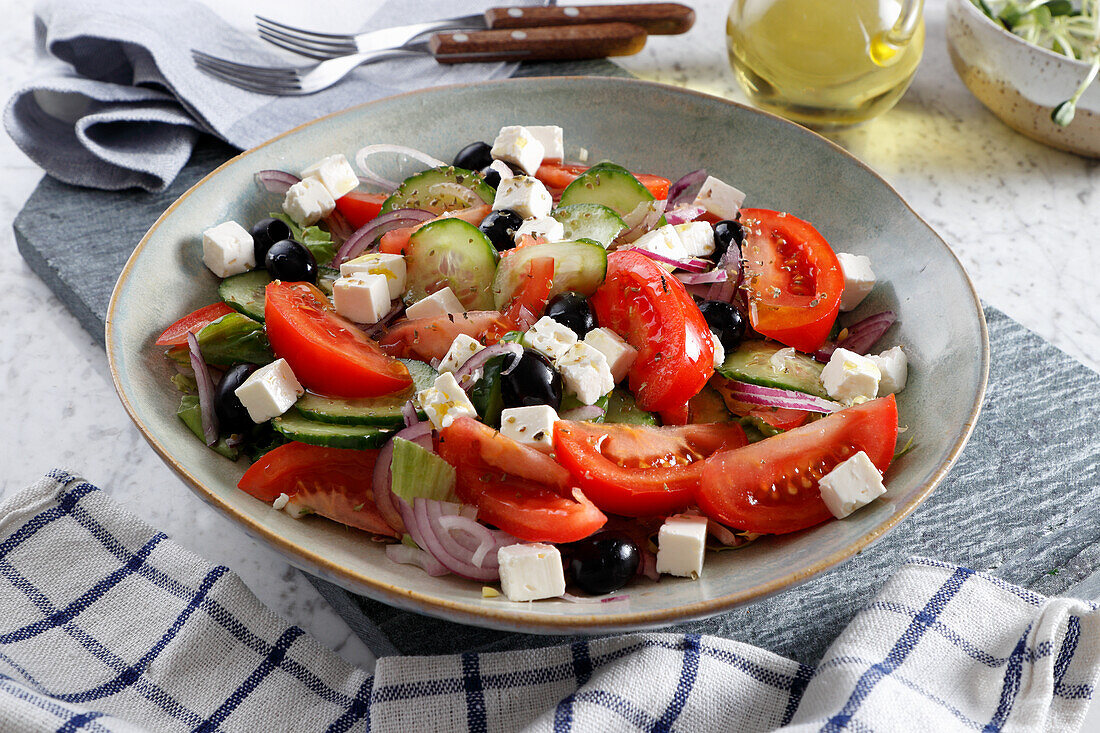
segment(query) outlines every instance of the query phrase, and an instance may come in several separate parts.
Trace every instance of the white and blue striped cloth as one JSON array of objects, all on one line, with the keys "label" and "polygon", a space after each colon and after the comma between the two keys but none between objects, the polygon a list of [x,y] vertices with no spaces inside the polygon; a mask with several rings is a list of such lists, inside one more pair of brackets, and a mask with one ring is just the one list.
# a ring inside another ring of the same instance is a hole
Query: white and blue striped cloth
[{"label": "white and blue striped cloth", "polygon": [[350,666],[262,606],[229,569],[211,566],[122,509],[102,490],[57,470],[0,505],[0,731],[496,731],[761,731],[779,728],[801,731],[1079,730],[1100,669],[1100,609],[1080,600],[1046,598],[975,571],[920,558],[905,564],[835,642],[815,669],[745,644],[707,636],[664,633],[605,638],[535,650],[434,657],[386,657],[371,674]]}]

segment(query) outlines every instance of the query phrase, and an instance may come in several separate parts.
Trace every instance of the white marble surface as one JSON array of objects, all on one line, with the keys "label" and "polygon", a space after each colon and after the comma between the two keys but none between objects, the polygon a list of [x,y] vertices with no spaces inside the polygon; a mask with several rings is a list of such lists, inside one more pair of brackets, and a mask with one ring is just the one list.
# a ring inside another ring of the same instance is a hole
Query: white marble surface
[{"label": "white marble surface", "polygon": [[[929,31],[925,57],[912,88],[895,110],[868,125],[834,138],[890,181],[957,252],[986,302],[997,307],[1096,370],[1100,366],[1100,164],[1039,146],[1009,130],[973,99],[951,69],[944,44],[942,1],[930,0],[926,13]],[[0,495],[12,493],[54,466],[69,468],[109,491],[134,512],[209,560],[232,566],[263,601],[354,663],[370,663],[370,654],[297,571],[204,506],[154,455],[127,418],[114,392],[100,342],[86,334],[18,255],[9,224],[40,177],[40,171],[0,134],[0,366],[0,414]],[[727,66],[724,41],[725,0],[694,0],[699,20],[687,38],[653,38],[643,53],[623,63],[642,78],[685,85],[744,101]],[[0,97],[6,100],[17,83],[31,74],[31,0],[5,0],[5,22],[0,25]],[[311,20],[288,3],[263,3],[265,12],[305,24]],[[236,23],[247,26],[252,8],[240,2],[217,7]]]}]

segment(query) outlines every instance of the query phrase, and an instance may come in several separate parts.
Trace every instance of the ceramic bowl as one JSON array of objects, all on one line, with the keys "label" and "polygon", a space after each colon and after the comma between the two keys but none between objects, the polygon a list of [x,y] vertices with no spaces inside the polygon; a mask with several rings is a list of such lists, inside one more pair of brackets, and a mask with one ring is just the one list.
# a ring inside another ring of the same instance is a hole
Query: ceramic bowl
[{"label": "ceramic bowl", "polygon": [[1057,126],[1049,117],[1053,108],[1070,97],[1089,71],[1089,64],[1038,47],[1009,32],[982,13],[970,0],[948,0],[946,32],[949,54],[956,71],[969,90],[1002,121],[1025,136],[1059,149],[1091,157],[1100,157],[1100,83],[1093,83],[1079,100],[1074,120],[1066,127]]},{"label": "ceramic bowl", "polygon": [[[710,615],[789,588],[858,553],[912,511],[945,475],[971,432],[982,399],[988,370],[988,340],[980,305],[967,275],[949,248],[880,177],[831,142],[783,119],[710,96],[641,81],[595,78],[541,78],[432,89],[373,102],[309,123],[228,161],[187,192],[164,213],[138,245],[118,281],[108,310],[106,336],[112,374],[124,405],[150,444],[202,499],[297,566],[348,589],[400,607],[461,622],[535,633],[597,632],[655,627]],[[232,463],[205,448],[175,416],[179,397],[169,380],[174,370],[153,342],[166,325],[192,310],[216,300],[217,279],[201,264],[201,231],[227,219],[252,222],[280,206],[277,197],[258,191],[252,175],[267,167],[296,171],[335,151],[353,156],[363,144],[389,142],[413,146],[447,161],[470,141],[492,139],[503,124],[562,125],[569,158],[585,147],[591,160],[612,159],[638,170],[674,177],[700,167],[748,192],[750,205],[789,211],[812,221],[837,250],[869,255],[881,282],[855,317],[891,307],[900,314],[884,345],[903,344],[911,363],[910,383],[898,400],[901,419],[916,445],[887,472],[888,494],[849,518],[789,536],[766,538],[740,551],[712,554],[699,581],[669,578],[630,586],[625,602],[577,605],[555,600],[523,604],[481,597],[480,584],[453,577],[431,578],[415,567],[392,564],[369,536],[317,517],[297,521],[235,488],[246,462]]]}]

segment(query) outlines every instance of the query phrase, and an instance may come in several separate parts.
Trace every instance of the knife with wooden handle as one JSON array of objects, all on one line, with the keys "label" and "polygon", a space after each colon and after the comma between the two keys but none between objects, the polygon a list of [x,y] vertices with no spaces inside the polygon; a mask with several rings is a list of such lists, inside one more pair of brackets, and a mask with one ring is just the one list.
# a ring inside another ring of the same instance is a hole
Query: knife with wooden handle
[{"label": "knife with wooden handle", "polygon": [[478,31],[453,31],[437,33],[432,36],[428,45],[437,62],[449,64],[482,61],[527,61],[595,59],[611,56],[623,56],[638,53],[645,45],[647,34],[643,27],[627,23],[616,22],[582,25],[505,29]]},{"label": "knife with wooden handle", "polygon": [[527,7],[497,7],[486,10],[485,19],[489,29],[523,28],[619,22],[625,22],[640,26],[650,35],[672,35],[684,33],[692,27],[694,20],[694,12],[690,7],[676,3],[635,3],[619,5]]}]

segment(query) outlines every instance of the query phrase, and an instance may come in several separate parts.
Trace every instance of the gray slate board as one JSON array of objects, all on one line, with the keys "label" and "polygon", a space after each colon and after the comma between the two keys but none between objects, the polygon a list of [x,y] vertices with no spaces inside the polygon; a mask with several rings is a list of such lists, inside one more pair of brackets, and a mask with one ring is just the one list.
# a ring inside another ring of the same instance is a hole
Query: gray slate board
[{"label": "gray slate board", "polygon": [[[1100,434],[1093,416],[1100,413],[1100,377],[996,310],[986,308],[993,357],[986,403],[970,443],[947,479],[910,517],[855,559],[795,589],[747,607],[681,628],[748,642],[807,664],[816,661],[830,642],[892,571],[911,555],[925,555],[981,569],[1046,594],[1059,594],[1100,568],[1100,447]],[[211,138],[204,138],[178,179],[164,193],[110,192],[76,188],[45,177],[13,223],[22,256],[94,337],[103,339],[105,311],[113,285],[134,245],[165,208],[197,180],[237,151]],[[427,654],[479,650],[499,650],[562,643],[564,638],[513,634],[459,625],[397,610],[311,577],[313,583],[376,654]],[[578,73],[624,75],[614,64],[597,62],[580,65],[540,65],[522,69],[516,76]],[[94,243],[94,257],[89,256],[88,242]]]}]

